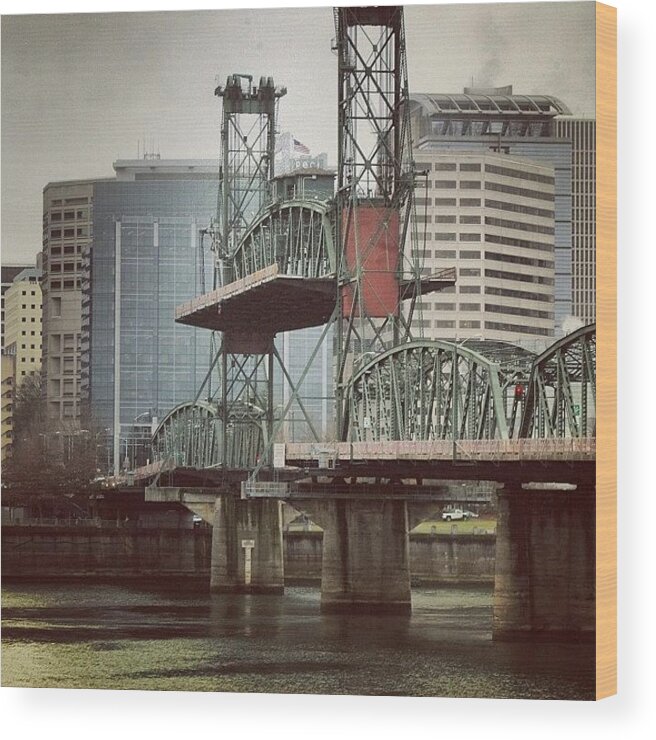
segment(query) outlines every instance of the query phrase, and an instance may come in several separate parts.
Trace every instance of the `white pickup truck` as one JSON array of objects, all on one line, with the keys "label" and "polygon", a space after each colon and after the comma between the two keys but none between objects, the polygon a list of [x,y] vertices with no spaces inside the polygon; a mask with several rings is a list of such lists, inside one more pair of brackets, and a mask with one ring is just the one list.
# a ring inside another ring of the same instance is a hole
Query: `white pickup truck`
[{"label": "white pickup truck", "polygon": [[448,521],[467,520],[470,518],[476,518],[479,516],[473,512],[460,509],[453,509],[442,512],[442,521]]}]

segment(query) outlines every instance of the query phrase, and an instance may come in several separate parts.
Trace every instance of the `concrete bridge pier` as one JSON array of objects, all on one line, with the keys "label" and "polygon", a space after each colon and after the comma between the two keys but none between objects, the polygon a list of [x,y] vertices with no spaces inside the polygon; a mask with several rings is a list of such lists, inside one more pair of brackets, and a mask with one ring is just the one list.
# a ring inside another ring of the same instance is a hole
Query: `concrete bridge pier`
[{"label": "concrete bridge pier", "polygon": [[215,593],[237,593],[241,592],[282,594],[284,589],[283,542],[282,527],[282,503],[274,499],[253,499],[245,500],[229,495],[218,495],[214,507],[212,540],[210,590]]},{"label": "concrete bridge pier", "polygon": [[506,487],[498,493],[498,512],[493,620],[493,639],[512,641],[543,639],[557,641],[591,641],[595,633],[595,486],[584,487],[564,484],[530,483],[522,486]]},{"label": "concrete bridge pier", "polygon": [[302,507],[324,531],[321,592],[321,610],[329,612],[410,613],[411,607],[409,556],[408,517],[406,502],[398,500],[376,500],[339,499],[331,501],[311,501]]}]

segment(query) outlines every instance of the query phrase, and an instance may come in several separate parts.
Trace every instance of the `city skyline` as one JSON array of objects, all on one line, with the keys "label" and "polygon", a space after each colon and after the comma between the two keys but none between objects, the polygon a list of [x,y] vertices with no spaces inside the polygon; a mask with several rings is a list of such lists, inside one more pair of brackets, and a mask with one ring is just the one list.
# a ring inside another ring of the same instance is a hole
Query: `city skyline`
[{"label": "city skyline", "polygon": [[[290,11],[272,9],[36,16],[4,16],[2,20],[2,211],[3,263],[33,259],[41,244],[42,191],[47,182],[110,176],[113,160],[137,157],[138,142],[146,140],[146,149],[157,149],[165,159],[218,157],[220,104],[213,94],[215,83],[235,71],[270,75],[289,90],[280,107],[279,130],[289,130],[314,152],[327,151],[330,164],[336,162],[336,60],[329,47],[335,32],[330,7]],[[410,87],[412,92],[459,92],[473,81],[478,86],[513,84],[515,93],[549,94],[561,98],[576,116],[594,115],[594,4],[583,2],[522,5],[470,5],[408,6],[406,16]],[[254,41],[242,49],[243,38]]]}]

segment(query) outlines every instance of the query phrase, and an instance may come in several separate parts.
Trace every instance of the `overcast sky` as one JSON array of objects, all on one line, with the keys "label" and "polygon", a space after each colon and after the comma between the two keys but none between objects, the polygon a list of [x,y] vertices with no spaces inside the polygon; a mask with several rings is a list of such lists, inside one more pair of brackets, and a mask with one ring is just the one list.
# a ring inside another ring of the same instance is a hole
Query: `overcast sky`
[{"label": "overcast sky", "polygon": [[[114,159],[136,157],[138,140],[155,141],[162,158],[215,158],[218,154],[220,105],[213,93],[215,82],[233,72],[269,75],[289,89],[280,106],[280,130],[289,130],[315,153],[326,151],[332,164],[336,161],[336,59],[330,49],[334,33],[332,10],[328,7],[304,9],[2,16],[2,262],[32,261],[41,243],[42,189],[48,181],[112,176]],[[406,6],[406,26],[410,92],[459,92],[473,80],[479,86],[512,84],[516,93],[552,94],[562,99],[575,114],[594,116],[594,2],[475,5]]]}]

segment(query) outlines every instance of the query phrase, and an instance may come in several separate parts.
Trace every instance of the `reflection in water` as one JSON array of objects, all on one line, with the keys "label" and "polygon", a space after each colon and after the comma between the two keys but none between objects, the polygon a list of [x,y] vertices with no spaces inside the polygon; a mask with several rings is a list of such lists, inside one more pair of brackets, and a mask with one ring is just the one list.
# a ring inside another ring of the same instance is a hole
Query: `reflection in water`
[{"label": "reflection in water", "polygon": [[497,643],[491,640],[491,589],[487,587],[414,589],[412,616],[321,614],[318,588],[288,588],[285,595],[214,595],[186,589],[168,590],[124,586],[28,585],[3,586],[3,686],[11,686],[301,693],[593,699],[594,689],[594,645],[520,644]]}]

